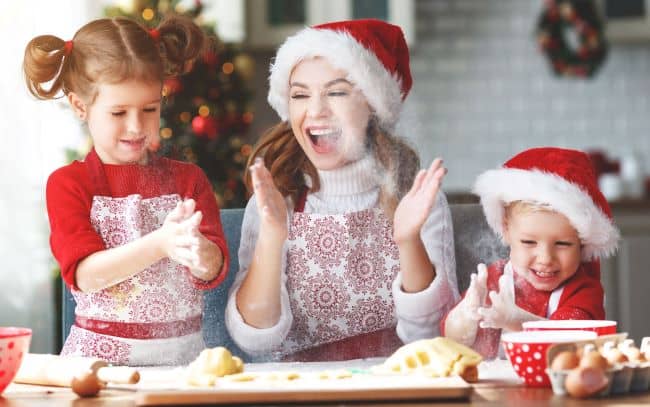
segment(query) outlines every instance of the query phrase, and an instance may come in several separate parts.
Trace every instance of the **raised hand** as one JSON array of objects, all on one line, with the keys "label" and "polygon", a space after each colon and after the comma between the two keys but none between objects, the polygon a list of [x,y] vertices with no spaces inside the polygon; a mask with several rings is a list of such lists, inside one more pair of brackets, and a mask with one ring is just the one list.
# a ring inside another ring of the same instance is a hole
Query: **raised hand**
[{"label": "raised hand", "polygon": [[261,222],[260,227],[260,233],[283,241],[288,236],[287,217],[287,206],[284,198],[275,185],[271,175],[267,168],[263,164],[262,160],[258,158],[250,168],[254,192]]},{"label": "raised hand", "polygon": [[398,243],[407,241],[419,238],[420,231],[422,226],[428,217],[435,203],[437,193],[441,185],[442,179],[446,173],[446,169],[442,166],[442,160],[438,158],[434,160],[428,169],[422,170],[417,174],[409,191],[400,201],[395,211],[394,218],[394,240]]},{"label": "raised hand", "polygon": [[526,321],[544,319],[523,309],[516,305],[515,299],[513,274],[511,269],[507,268],[505,272],[499,279],[499,292],[491,291],[488,293],[492,305],[488,307],[479,307],[478,312],[482,319],[480,323],[481,328],[498,328],[513,331],[517,331],[522,329],[522,323]]},{"label": "raised hand", "polygon": [[449,315],[446,322],[446,334],[451,337],[468,346],[472,346],[475,342],[479,326],[479,321],[481,317],[478,312],[478,309],[486,304],[487,294],[487,267],[483,264],[477,265],[477,273],[472,273],[470,285],[463,299],[453,310]]},{"label": "raised hand", "polygon": [[478,309],[485,306],[487,302],[488,289],[487,288],[487,268],[485,264],[481,263],[477,267],[477,273],[472,273],[470,277],[471,281],[467,292],[463,300],[465,302],[468,313],[468,317],[477,322],[481,317],[478,312]]}]

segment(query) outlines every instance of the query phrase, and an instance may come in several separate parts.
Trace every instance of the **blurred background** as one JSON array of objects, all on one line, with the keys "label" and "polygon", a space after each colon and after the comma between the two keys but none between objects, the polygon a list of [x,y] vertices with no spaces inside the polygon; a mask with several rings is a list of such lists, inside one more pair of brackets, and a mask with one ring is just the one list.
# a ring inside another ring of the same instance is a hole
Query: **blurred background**
[{"label": "blurred background", "polygon": [[164,14],[173,12],[189,15],[220,39],[214,52],[196,63],[188,77],[168,79],[164,87],[166,100],[157,150],[162,154],[198,163],[208,174],[222,207],[242,207],[247,199],[240,177],[253,143],[278,118],[266,102],[268,66],[276,48],[287,36],[305,26],[332,20],[372,17],[391,21],[402,26],[410,46],[414,87],[406,101],[397,132],[418,149],[423,165],[441,155],[449,171],[443,187],[451,202],[477,202],[470,189],[477,174],[499,165],[514,154],[528,147],[551,145],[586,150],[592,155],[602,190],[610,201],[623,237],[618,255],[602,265],[608,318],[618,320],[620,329],[637,338],[650,334],[650,323],[642,312],[650,306],[650,296],[645,292],[650,285],[650,203],[648,196],[650,165],[650,10],[645,0],[162,0],[87,0],[29,1],[7,0],[0,4],[0,35],[7,39],[0,67],[0,188],[0,255],[6,262],[0,274],[0,325],[24,325],[34,328],[32,352],[57,352],[60,345],[58,297],[60,290],[57,267],[50,254],[44,196],[47,177],[56,168],[84,155],[90,146],[85,128],[71,114],[64,99],[44,102],[34,100],[25,88],[21,67],[25,44],[36,35],[53,34],[68,40],[86,21],[103,16],[127,15],[153,27]]}]

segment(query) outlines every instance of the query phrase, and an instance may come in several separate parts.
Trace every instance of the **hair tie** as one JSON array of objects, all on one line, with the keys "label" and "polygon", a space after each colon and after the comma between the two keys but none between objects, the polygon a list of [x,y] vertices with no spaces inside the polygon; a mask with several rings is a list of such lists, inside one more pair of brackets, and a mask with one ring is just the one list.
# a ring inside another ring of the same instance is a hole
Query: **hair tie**
[{"label": "hair tie", "polygon": [[64,56],[68,57],[71,53],[73,48],[73,41],[71,40],[67,40],[69,41],[65,41],[64,46]]},{"label": "hair tie", "polygon": [[152,39],[156,42],[158,42],[160,37],[160,33],[158,29],[154,28],[152,28],[148,30],[148,32]]}]

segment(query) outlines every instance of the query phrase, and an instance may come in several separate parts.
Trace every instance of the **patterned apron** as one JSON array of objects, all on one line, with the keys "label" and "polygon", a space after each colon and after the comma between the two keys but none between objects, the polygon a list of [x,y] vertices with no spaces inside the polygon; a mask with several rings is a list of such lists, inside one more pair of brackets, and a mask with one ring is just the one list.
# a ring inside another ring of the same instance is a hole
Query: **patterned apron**
[{"label": "patterned apron", "polygon": [[[375,208],[339,215],[308,214],[303,212],[300,203],[293,215],[289,230],[287,260],[287,282],[293,319],[293,325],[279,353],[286,355],[302,350],[308,360],[342,360],[360,357],[383,356],[392,353],[401,343],[395,332],[396,318],[391,286],[399,270],[399,252],[392,238],[392,227],[381,209]],[[289,356],[289,360],[300,360]]]},{"label": "patterned apron", "polygon": [[[202,292],[193,286],[187,268],[168,258],[164,258],[124,281],[100,291],[89,293],[73,290],[72,293],[76,301],[75,322],[62,350],[61,355],[78,355],[98,357],[111,363],[136,366],[184,364],[194,359],[205,346],[201,332],[201,322],[203,306]],[[146,200],[139,194],[118,198],[112,198],[102,163],[93,149],[85,161],[96,189],[93,199],[90,217],[92,225],[102,238],[107,248],[117,247],[139,238],[161,227],[166,216],[181,199],[178,193],[172,193],[173,185],[160,195]],[[154,158],[148,167],[167,178],[150,179],[154,182],[173,179],[169,172],[165,175],[159,173],[170,170]]]}]

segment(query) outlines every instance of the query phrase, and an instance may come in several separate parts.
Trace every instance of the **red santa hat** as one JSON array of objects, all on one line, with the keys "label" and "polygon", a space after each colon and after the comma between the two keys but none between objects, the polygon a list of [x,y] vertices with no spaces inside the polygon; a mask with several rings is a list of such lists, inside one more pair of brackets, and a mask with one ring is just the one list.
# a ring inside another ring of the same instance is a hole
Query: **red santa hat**
[{"label": "red santa hat", "polygon": [[503,225],[504,209],[507,204],[517,201],[524,201],[546,205],[567,217],[571,224],[577,231],[583,245],[582,258],[586,261],[609,256],[615,252],[619,238],[619,232],[613,223],[610,207],[599,189],[593,166],[588,156],[581,151],[547,147],[530,149],[516,155],[504,164],[502,168],[486,171],[477,178],[473,191],[479,196],[488,223],[495,232],[503,237]]},{"label": "red santa hat", "polygon": [[288,119],[289,78],[296,64],[305,59],[316,57],[326,58],[331,65],[348,73],[348,79],[362,91],[383,128],[392,130],[396,123],[404,100],[413,85],[409,65],[409,51],[400,27],[376,19],[363,19],[328,23],[306,28],[287,39],[280,47],[270,69],[268,102],[278,114],[283,121]]}]

